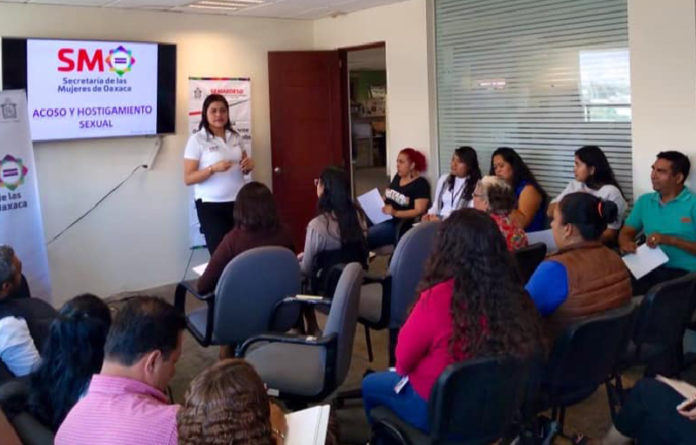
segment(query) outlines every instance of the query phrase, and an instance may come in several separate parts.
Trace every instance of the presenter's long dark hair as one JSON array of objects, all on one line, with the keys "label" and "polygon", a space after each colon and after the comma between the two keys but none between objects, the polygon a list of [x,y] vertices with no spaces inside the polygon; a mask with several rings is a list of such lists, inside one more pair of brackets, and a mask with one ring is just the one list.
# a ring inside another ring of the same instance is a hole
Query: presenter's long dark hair
[{"label": "presenter's long dark hair", "polygon": [[205,128],[208,135],[213,135],[209,123],[207,119],[207,112],[210,105],[216,102],[221,102],[227,110],[228,116],[228,120],[225,126],[225,130],[233,132],[236,131],[232,128],[231,121],[229,115],[229,104],[224,96],[217,94],[209,94],[205,99],[203,103],[201,120],[199,124],[199,130]]},{"label": "presenter's long dark hair", "polygon": [[52,322],[48,339],[43,350],[41,363],[35,372],[30,377],[30,390],[27,402],[27,408],[36,418],[56,431],[70,410],[86,390],[93,374],[100,372],[104,355],[104,346],[111,319],[110,310],[100,298],[91,294],[83,294],[70,299],[60,310],[57,318]]},{"label": "presenter's long dark hair", "polygon": [[360,220],[364,220],[364,213],[352,200],[348,177],[344,170],[336,167],[326,167],[318,178],[323,187],[323,192],[318,200],[317,207],[318,214],[325,214],[328,220],[334,217],[338,223],[340,234],[341,246],[361,246],[367,257],[367,247],[365,234]]},{"label": "presenter's long dark hair", "polygon": [[615,177],[614,173],[605,155],[599,146],[583,146],[574,153],[576,157],[589,168],[594,168],[594,172],[589,176],[585,182],[588,187],[594,190],[598,190],[605,185],[614,185],[621,193],[625,197],[622,189]]},{"label": "presenter's long dark hair", "polygon": [[[477,156],[475,149],[469,146],[462,146],[454,150],[454,155],[463,163],[467,165],[468,173],[466,186],[459,198],[469,202],[472,199],[474,191],[478,182],[482,176]],[[449,191],[454,193],[453,191],[455,180],[455,175],[450,174],[446,181],[446,186]]]}]

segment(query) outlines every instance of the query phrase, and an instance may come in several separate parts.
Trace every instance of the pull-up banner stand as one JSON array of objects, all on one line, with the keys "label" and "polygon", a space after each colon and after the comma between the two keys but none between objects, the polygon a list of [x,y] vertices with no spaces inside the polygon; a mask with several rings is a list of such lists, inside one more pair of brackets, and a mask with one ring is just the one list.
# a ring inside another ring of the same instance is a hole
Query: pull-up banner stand
[{"label": "pull-up banner stand", "polygon": [[50,277],[43,228],[37,181],[37,173],[29,127],[26,94],[24,90],[0,90],[0,245],[11,245],[23,265],[22,271],[27,279],[33,297],[40,297],[50,303],[51,297]]}]

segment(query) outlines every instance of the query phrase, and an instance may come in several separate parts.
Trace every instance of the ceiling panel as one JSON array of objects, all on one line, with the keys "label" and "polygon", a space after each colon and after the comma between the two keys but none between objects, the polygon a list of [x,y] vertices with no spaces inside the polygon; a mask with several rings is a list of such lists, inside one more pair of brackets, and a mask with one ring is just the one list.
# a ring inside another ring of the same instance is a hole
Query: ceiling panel
[{"label": "ceiling panel", "polygon": [[153,9],[198,14],[231,15],[255,17],[302,19],[310,20],[339,15],[373,7],[399,2],[405,0],[265,0],[262,4],[252,5],[235,10],[225,9],[206,9],[194,8],[187,6],[194,0],[0,0],[0,3],[23,3],[74,6],[84,6],[118,8],[125,8],[149,10]]}]

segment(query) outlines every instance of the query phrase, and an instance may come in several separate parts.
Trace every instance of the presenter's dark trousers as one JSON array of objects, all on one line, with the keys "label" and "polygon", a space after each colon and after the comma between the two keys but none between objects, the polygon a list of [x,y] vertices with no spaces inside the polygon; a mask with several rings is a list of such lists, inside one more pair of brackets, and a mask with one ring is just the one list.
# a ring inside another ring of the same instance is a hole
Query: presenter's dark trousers
[{"label": "presenter's dark trousers", "polygon": [[226,234],[233,228],[234,224],[233,214],[234,208],[234,201],[228,202],[202,202],[200,199],[195,201],[198,218],[201,226],[201,230],[205,238],[207,247],[211,256]]},{"label": "presenter's dark trousers", "polygon": [[621,411],[617,415],[615,421],[616,428],[624,435],[638,440],[639,444],[659,445],[664,444],[683,445],[696,443],[696,421],[691,421],[677,412],[676,406],[686,400],[683,396],[668,385],[653,379],[646,378],[639,381],[630,391]]}]

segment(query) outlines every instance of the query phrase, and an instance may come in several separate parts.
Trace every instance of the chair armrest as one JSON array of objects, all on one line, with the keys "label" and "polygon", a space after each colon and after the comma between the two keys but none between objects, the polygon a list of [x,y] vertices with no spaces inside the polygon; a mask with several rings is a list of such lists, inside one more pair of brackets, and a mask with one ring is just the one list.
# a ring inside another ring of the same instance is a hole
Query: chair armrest
[{"label": "chair armrest", "polygon": [[256,343],[263,342],[293,344],[297,344],[311,346],[324,346],[336,341],[337,337],[336,333],[319,338],[315,336],[308,335],[288,334],[276,334],[266,333],[248,339],[240,346],[236,349],[235,354],[236,357],[243,358],[246,351],[250,346]]},{"label": "chair armrest", "polygon": [[183,314],[185,311],[185,302],[186,294],[189,293],[191,294],[199,300],[208,302],[214,299],[214,292],[209,293],[201,295],[197,290],[192,284],[191,282],[185,281],[181,281],[177,286],[175,292],[175,302],[174,307],[178,310]]},{"label": "chair armrest", "polygon": [[295,296],[293,297],[287,297],[278,302],[276,309],[280,306],[286,304],[290,304],[297,303],[302,305],[323,306],[331,307],[332,299],[317,296],[317,298],[304,298]]}]

